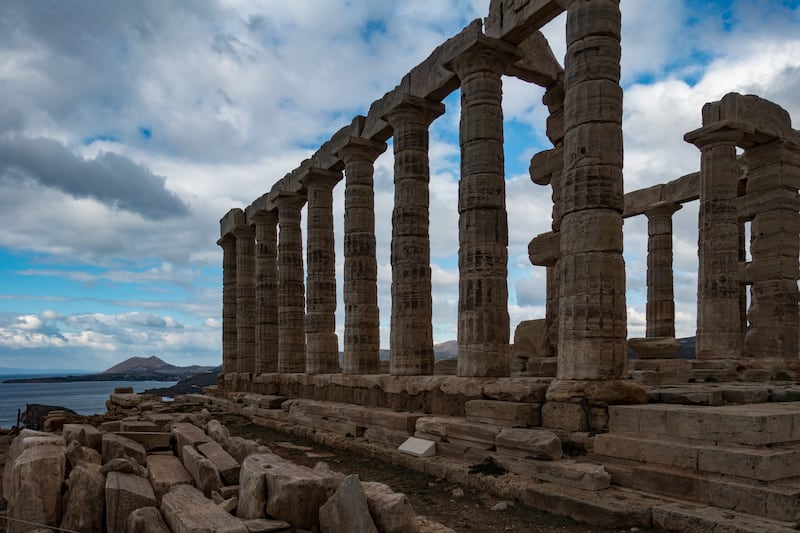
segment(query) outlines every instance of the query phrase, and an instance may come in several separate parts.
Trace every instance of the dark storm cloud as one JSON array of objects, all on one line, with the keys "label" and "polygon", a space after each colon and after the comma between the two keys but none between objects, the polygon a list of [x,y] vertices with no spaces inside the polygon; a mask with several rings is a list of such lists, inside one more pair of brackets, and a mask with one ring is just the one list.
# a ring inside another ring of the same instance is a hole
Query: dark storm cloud
[{"label": "dark storm cloud", "polygon": [[58,142],[48,139],[7,138],[0,140],[0,177],[15,180],[31,179],[47,187],[51,187],[78,198],[92,198],[113,208],[135,212],[146,218],[157,220],[175,216],[185,216],[190,212],[184,202],[165,187],[165,178],[153,174],[146,168],[135,163],[126,157],[111,153],[101,153],[91,161],[74,155]]}]

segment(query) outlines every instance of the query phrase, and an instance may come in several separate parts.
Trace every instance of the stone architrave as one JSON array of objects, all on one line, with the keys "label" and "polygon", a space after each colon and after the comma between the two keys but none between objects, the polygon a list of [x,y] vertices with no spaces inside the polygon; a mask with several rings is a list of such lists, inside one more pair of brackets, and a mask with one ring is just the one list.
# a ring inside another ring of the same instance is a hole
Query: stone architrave
[{"label": "stone architrave", "polygon": [[647,289],[646,320],[646,337],[675,337],[675,314],[673,277],[672,215],[683,206],[673,202],[660,202],[651,206],[645,211],[648,221]]},{"label": "stone architrave", "polygon": [[378,302],[374,196],[374,160],[386,150],[386,144],[351,136],[347,144],[337,152],[345,164],[344,262],[344,280],[343,295],[345,311],[344,350],[342,369],[343,374],[371,374],[379,372],[380,327]]},{"label": "stone architrave", "polygon": [[301,209],[306,203],[306,197],[295,193],[281,192],[272,201],[278,207],[279,225],[278,262],[278,323],[279,327],[278,350],[278,373],[305,373],[305,290],[302,251]]},{"label": "stone architrave", "polygon": [[394,149],[394,207],[392,217],[392,300],[390,346],[390,375],[428,375],[433,373],[434,358],[432,328],[432,293],[430,259],[429,218],[429,167],[428,150],[429,138],[428,127],[434,119],[444,113],[444,105],[411,96],[407,96],[383,118],[393,127]]},{"label": "stone architrave", "polygon": [[704,125],[704,127],[686,134],[685,139],[698,147],[701,152],[698,246],[699,265],[698,272],[698,297],[696,355],[698,359],[720,359],[739,358],[742,353],[743,337],[741,327],[739,265],[739,249],[740,235],[737,204],[739,169],[736,152],[737,143],[741,141],[743,133],[725,124]]},{"label": "stone architrave", "polygon": [[254,326],[255,318],[255,228],[249,224],[244,224],[236,227],[234,234],[236,238],[237,305],[236,323],[237,327],[237,371],[241,373],[253,373],[255,369],[255,330]]},{"label": "stone architrave", "polygon": [[620,85],[620,19],[619,0],[567,0],[567,51],[565,63],[564,140],[563,148],[564,166],[561,178],[561,204],[558,331],[559,335],[557,379],[551,386],[551,390],[558,389],[560,380],[615,380],[623,377],[625,370],[627,325],[624,261],[622,255],[622,221],[623,199],[622,170],[622,91]]},{"label": "stone architrave", "polygon": [[276,210],[257,212],[253,218],[256,230],[255,239],[255,269],[256,275],[255,296],[256,300],[255,321],[255,374],[268,373],[275,373],[278,369],[278,293],[277,242],[277,229],[278,215]]},{"label": "stone architrave", "polygon": [[305,371],[309,374],[322,374],[339,373],[338,352],[338,337],[335,331],[336,291],[333,206],[333,189],[342,179],[341,172],[311,168],[302,180],[307,190],[308,209],[307,214],[307,271],[305,332],[306,336],[306,358]]},{"label": "stone architrave", "polygon": [[480,40],[445,66],[456,74],[461,84],[461,117],[460,121],[461,175],[459,186],[459,251],[458,356],[457,375],[468,377],[507,376],[510,372],[509,344],[510,332],[507,280],[508,231],[505,194],[502,99],[502,75],[506,65],[517,57],[515,47],[489,38]]},{"label": "stone architrave", "polygon": [[222,335],[222,346],[223,374],[237,373],[237,335],[236,312],[237,305],[236,268],[236,238],[231,234],[227,234],[216,242],[223,250],[223,284]]},{"label": "stone architrave", "polygon": [[747,149],[744,153],[748,163],[747,197],[753,204],[750,249],[752,260],[748,266],[748,277],[752,282],[750,307],[746,315],[750,324],[745,337],[745,353],[748,357],[797,359],[800,349],[798,342],[798,256],[800,252],[800,197],[797,192],[800,181],[800,146],[784,140],[779,140]]}]

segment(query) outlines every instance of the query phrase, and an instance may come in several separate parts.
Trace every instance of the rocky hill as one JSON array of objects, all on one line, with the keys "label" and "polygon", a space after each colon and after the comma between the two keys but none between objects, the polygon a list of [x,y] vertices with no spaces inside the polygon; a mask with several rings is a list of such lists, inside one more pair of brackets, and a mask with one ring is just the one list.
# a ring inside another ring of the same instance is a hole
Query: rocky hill
[{"label": "rocky hill", "polygon": [[162,375],[186,377],[193,375],[212,371],[215,367],[193,365],[184,367],[180,367],[167,363],[154,355],[149,357],[132,357],[102,372],[102,374],[111,374],[118,375],[122,374],[133,375]]}]

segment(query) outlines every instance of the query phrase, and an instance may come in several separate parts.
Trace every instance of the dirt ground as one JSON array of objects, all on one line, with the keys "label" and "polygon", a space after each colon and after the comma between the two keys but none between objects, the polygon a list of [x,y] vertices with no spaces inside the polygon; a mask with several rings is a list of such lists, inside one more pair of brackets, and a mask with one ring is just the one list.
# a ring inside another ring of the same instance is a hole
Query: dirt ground
[{"label": "dirt ground", "polygon": [[[395,491],[405,493],[416,511],[459,532],[480,532],[484,533],[505,532],[580,533],[604,533],[634,531],[638,530],[600,528],[576,523],[572,519],[552,515],[511,502],[505,510],[490,510],[501,501],[490,495],[399,467],[328,448],[306,439],[270,430],[251,424],[247,419],[237,416],[216,417],[227,426],[232,434],[255,440],[270,447],[273,452],[300,464],[311,466],[321,461],[328,463],[332,469],[347,474],[358,474],[363,481],[378,481],[386,483]],[[0,475],[2,475],[7,454],[13,435],[0,434]],[[7,505],[0,485],[0,533],[5,533],[6,529],[4,519]]]}]

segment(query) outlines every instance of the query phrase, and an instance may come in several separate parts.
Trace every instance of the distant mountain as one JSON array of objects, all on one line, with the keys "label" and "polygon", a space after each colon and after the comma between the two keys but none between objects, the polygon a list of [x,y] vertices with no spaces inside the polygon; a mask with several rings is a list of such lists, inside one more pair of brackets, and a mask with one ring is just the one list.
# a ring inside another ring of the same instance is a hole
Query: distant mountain
[{"label": "distant mountain", "polygon": [[180,367],[167,363],[155,356],[149,357],[132,357],[102,372],[102,374],[113,374],[117,375],[121,374],[140,375],[163,375],[187,377],[188,376],[212,371],[215,367],[193,365],[185,367]]},{"label": "distant mountain", "polygon": [[435,360],[452,359],[458,359],[458,344],[456,340],[450,340],[434,345]]}]

